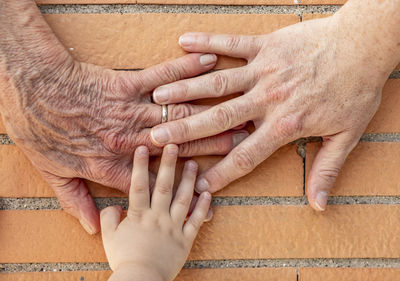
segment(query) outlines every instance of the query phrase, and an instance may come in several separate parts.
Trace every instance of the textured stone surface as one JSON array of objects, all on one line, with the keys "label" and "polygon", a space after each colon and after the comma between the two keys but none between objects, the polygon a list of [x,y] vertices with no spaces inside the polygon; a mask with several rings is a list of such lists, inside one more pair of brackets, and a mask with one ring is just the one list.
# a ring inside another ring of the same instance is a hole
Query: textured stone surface
[{"label": "textured stone surface", "polygon": [[[400,143],[378,143],[360,142],[357,146],[350,154],[343,167],[337,179],[331,194],[344,196],[361,195],[400,195],[400,176],[399,172],[400,162]],[[313,160],[320,147],[321,143],[311,143],[307,144],[306,169],[306,184],[307,186],[308,172],[310,171]]]},{"label": "textured stone surface", "polygon": [[[224,281],[240,280],[247,281],[296,281],[296,270],[293,268],[236,268],[232,269],[183,269],[174,281],[193,281],[197,280],[208,281],[215,281],[213,280]],[[82,280],[87,281],[107,281],[112,271],[77,271],[75,272],[46,272],[22,273],[0,274],[0,281],[18,281],[22,280],[27,281],[51,281],[55,280],[60,281]]]},{"label": "textured stone surface", "polygon": [[[66,48],[72,50],[71,54],[79,61],[88,62],[117,69],[134,69],[143,68],[184,55],[178,44],[178,37],[187,31],[196,31],[241,34],[262,34],[269,33],[282,27],[299,22],[299,17],[295,15],[250,15],[196,14],[126,14],[122,15],[112,14],[84,14],[59,14],[44,16],[57,36]],[[221,68],[243,65],[244,61],[222,58],[216,67]]]},{"label": "textured stone surface", "polygon": [[[236,181],[220,192],[215,196],[302,196],[303,192],[303,166],[302,159],[296,154],[296,146],[289,145],[282,148],[265,161],[251,174]],[[0,145],[0,197],[54,197],[54,193],[25,156],[15,145]],[[125,196],[120,192],[100,185],[95,183],[89,182],[89,188],[93,196],[98,197],[116,197]],[[221,157],[197,157],[193,158],[199,163],[201,171],[218,161]],[[157,160],[152,166],[153,171],[157,170]],[[183,160],[180,160],[179,168],[183,166]],[[177,182],[181,173],[177,172]]]},{"label": "textured stone surface", "polygon": [[299,271],[299,281],[321,281],[319,280],[330,281],[347,280],[356,281],[398,281],[400,276],[400,268],[300,268]]},{"label": "textured stone surface", "polygon": [[[238,206],[214,207],[214,219],[203,226],[191,252],[189,260],[245,259],[288,258],[400,258],[400,205],[331,205],[325,213],[318,213],[305,206]],[[75,219],[61,211],[0,211],[0,236],[2,240],[0,247],[0,263],[59,262],[106,262],[100,235],[91,236],[86,233]]]}]

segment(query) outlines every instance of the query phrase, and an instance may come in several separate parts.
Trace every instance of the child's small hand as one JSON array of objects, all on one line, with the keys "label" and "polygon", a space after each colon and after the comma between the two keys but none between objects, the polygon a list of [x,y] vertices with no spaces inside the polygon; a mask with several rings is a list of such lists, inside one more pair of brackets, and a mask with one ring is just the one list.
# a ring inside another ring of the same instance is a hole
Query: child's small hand
[{"label": "child's small hand", "polygon": [[179,147],[175,145],[167,145],[164,150],[154,190],[150,201],[148,165],[149,159],[148,148],[141,146],[135,151],[134,166],[129,197],[129,207],[126,218],[120,223],[122,209],[118,206],[108,207],[101,212],[101,223],[102,235],[105,251],[111,268],[114,272],[109,280],[144,280],[148,281],[163,280],[173,280],[179,272],[184,264],[200,227],[207,216],[212,196],[207,191],[201,194],[194,210],[185,224],[185,220],[193,194],[194,187],[197,171],[197,164],[193,161],[186,162],[181,182],[171,205],[175,169]]}]

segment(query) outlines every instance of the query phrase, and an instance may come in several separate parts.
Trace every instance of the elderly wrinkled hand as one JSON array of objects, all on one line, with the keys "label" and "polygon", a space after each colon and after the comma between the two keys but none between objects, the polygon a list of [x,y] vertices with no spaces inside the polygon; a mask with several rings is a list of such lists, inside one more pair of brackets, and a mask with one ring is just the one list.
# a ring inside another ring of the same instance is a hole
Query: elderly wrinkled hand
[{"label": "elderly wrinkled hand", "polygon": [[[77,218],[89,233],[99,232],[99,213],[83,179],[87,179],[128,192],[132,167],[133,150],[140,145],[147,145],[151,155],[159,155],[163,150],[151,144],[149,134],[151,127],[161,123],[161,107],[151,102],[150,92],[158,86],[184,78],[194,76],[214,68],[217,56],[209,54],[190,54],[173,61],[161,64],[142,71],[115,71],[75,61],[60,43],[42,17],[34,2],[30,0],[22,1],[0,1],[0,28],[0,108],[8,133],[52,187],[60,201],[62,208]],[[214,137],[179,146],[179,156],[189,156],[203,154],[226,154],[234,145],[234,131]],[[186,104],[168,106],[168,119],[175,120],[204,110],[208,107]]]},{"label": "elderly wrinkled hand", "polygon": [[[323,145],[314,161],[307,186],[307,194],[311,206],[317,210],[325,210],[329,192],[346,157],[355,146],[379,106],[382,88],[391,71],[400,60],[400,32],[390,27],[400,19],[399,1],[380,3],[373,1],[349,1],[340,11],[331,17],[299,23],[264,36],[217,35],[202,33],[187,33],[178,40],[182,48],[190,52],[208,52],[246,59],[249,63],[242,67],[224,70],[199,77],[177,82],[157,88],[154,92],[154,100],[160,104],[172,104],[198,99],[220,97],[239,92],[245,93],[195,115],[153,128],[151,134],[153,143],[160,146],[170,143],[182,143],[215,135],[251,120],[257,129],[221,161],[198,177],[196,191],[217,191],[236,179],[247,174],[280,147],[301,137],[323,136]],[[381,9],[386,17],[378,16]]]}]

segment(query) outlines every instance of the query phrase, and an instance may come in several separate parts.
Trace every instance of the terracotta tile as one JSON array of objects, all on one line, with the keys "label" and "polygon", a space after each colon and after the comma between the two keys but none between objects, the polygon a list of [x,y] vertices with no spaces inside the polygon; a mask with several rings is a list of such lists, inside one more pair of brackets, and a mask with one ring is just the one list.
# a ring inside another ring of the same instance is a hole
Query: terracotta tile
[{"label": "terracotta tile", "polygon": [[215,5],[293,5],[295,0],[199,0],[201,1],[193,0],[138,0],[137,3],[140,4],[189,4],[193,4],[200,5],[198,4]]},{"label": "terracotta tile", "polygon": [[346,0],[300,0],[301,4],[306,5],[340,5],[346,3]]},{"label": "terracotta tile", "polygon": [[[60,40],[66,48],[73,48],[72,54],[78,60],[118,69],[134,69],[143,68],[184,55],[178,44],[178,37],[186,31],[198,31],[237,34],[265,34],[299,21],[299,17],[295,15],[245,14],[149,14],[126,14],[122,15],[110,14],[58,14],[44,16]],[[236,59],[221,58],[218,67],[222,68],[243,65],[245,61],[240,61]]]},{"label": "terracotta tile", "polygon": [[0,117],[0,134],[6,134],[6,130],[3,123],[1,116]]},{"label": "terracotta tile", "polygon": [[[228,281],[234,280],[251,281],[275,281],[279,280],[284,281],[296,281],[296,268],[222,268],[220,269],[183,269],[175,280],[176,281],[191,281],[200,280],[205,281],[209,280]],[[107,281],[112,271],[79,271],[77,272],[46,272],[24,273],[20,273],[0,274],[0,281],[18,281],[22,280],[27,281],[51,281],[55,280],[62,281],[78,280],[93,281]]]},{"label": "terracotta tile", "polygon": [[356,281],[376,281],[380,280],[389,281],[395,281],[399,280],[400,272],[400,268],[299,268],[299,281],[318,281],[322,280],[327,281],[347,280]]},{"label": "terracotta tile", "polygon": [[135,4],[137,0],[35,0],[38,5],[61,4]]},{"label": "terracotta tile", "polygon": [[[350,154],[339,175],[333,188],[332,195],[346,196],[359,195],[400,195],[400,175],[398,171],[400,166],[400,143],[374,142],[360,142],[357,146]],[[308,176],[314,158],[320,147],[320,143],[307,144],[306,175]]]},{"label": "terracotta tile", "polygon": [[[307,206],[220,206],[214,208],[214,219],[202,228],[190,255],[189,260],[244,259],[312,258],[400,258],[400,205],[332,205],[323,213],[317,213]],[[0,211],[0,263],[84,262],[106,262],[99,234],[93,237],[85,233],[78,221],[61,211],[55,210],[28,211],[18,210],[16,211]]]},{"label": "terracotta tile", "polygon": [[[296,147],[292,145],[283,147],[263,163],[251,174],[233,183],[224,190],[215,196],[302,196],[303,166],[302,160],[297,154]],[[0,145],[0,187],[0,197],[54,197],[54,193],[25,156],[15,145]],[[89,188],[93,197],[118,197],[125,195],[113,189],[89,182]],[[219,157],[197,157],[193,159],[198,161],[202,171],[222,158]],[[153,171],[157,171],[157,162],[153,166]],[[183,160],[181,160],[180,167],[183,167]]]},{"label": "terracotta tile", "polygon": [[381,133],[396,132],[400,132],[400,79],[389,79],[386,84],[383,90],[382,98],[380,106],[377,112],[366,129],[366,133]]}]

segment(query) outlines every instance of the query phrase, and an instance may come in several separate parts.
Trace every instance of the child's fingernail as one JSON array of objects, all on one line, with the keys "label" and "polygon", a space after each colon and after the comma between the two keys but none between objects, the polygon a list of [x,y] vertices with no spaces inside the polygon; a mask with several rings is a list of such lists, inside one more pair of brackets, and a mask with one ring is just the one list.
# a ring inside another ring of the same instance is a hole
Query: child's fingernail
[{"label": "child's fingernail", "polygon": [[143,146],[142,146],[141,146],[137,148],[137,153],[145,155],[145,153],[146,155],[148,150],[147,147]]},{"label": "child's fingernail", "polygon": [[196,191],[199,193],[201,193],[208,190],[210,186],[209,185],[208,181],[204,178],[199,178],[201,179],[198,179],[196,186]]},{"label": "child's fingernail", "polygon": [[91,235],[95,234],[96,232],[92,227],[86,220],[82,219],[78,220],[80,221],[80,223],[82,226],[86,231],[87,232]]},{"label": "child's fingernail", "polygon": [[212,209],[209,209],[208,214],[207,212],[206,220],[205,218],[204,222],[208,222],[211,221],[212,217],[213,217],[213,213]]}]

